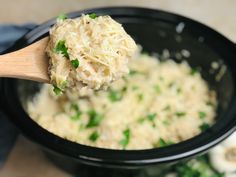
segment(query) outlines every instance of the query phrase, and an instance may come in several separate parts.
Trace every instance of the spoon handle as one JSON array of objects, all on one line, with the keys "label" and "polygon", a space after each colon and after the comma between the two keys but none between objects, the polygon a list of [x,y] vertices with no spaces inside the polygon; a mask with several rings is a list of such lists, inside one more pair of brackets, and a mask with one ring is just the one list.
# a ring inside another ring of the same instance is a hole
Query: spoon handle
[{"label": "spoon handle", "polygon": [[48,41],[48,37],[46,37],[31,45],[17,51],[3,55],[0,55],[0,77],[7,77],[24,79],[28,80],[32,80],[40,82],[44,82],[49,83],[48,68],[48,59],[45,52],[45,48],[46,46]]}]

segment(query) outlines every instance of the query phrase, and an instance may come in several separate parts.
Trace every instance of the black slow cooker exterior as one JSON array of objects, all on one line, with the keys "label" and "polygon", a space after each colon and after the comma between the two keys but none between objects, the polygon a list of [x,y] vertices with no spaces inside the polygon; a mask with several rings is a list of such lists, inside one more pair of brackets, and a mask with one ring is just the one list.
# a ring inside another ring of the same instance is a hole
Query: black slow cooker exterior
[{"label": "black slow cooker exterior", "polygon": [[[150,53],[161,53],[167,48],[170,52],[170,57],[179,62],[178,53],[184,49],[190,51],[191,55],[189,58],[181,58],[188,61],[192,67],[200,67],[204,78],[217,93],[219,103],[217,121],[211,128],[196,137],[180,143],[166,147],[148,150],[114,150],[91,147],[68,141],[53,134],[42,128],[31,120],[24,108],[24,104],[22,100],[30,98],[37,92],[38,84],[30,81],[23,81],[5,78],[0,79],[1,108],[9,117],[16,126],[20,129],[23,134],[36,143],[39,144],[53,161],[63,168],[73,170],[81,169],[81,164],[94,169],[92,170],[105,168],[128,169],[136,169],[159,166],[172,163],[204,152],[220,142],[236,130],[236,99],[235,94],[236,72],[236,46],[230,41],[220,34],[204,25],[190,19],[177,15],[157,10],[151,9],[128,7],[108,7],[81,11],[68,14],[69,17],[74,18],[84,14],[95,12],[99,15],[109,15],[122,24],[126,30],[138,43],[142,45],[144,50]],[[32,43],[48,35],[49,28],[55,23],[55,19],[53,19],[37,27],[15,43],[15,45],[8,49],[5,53],[19,49]],[[214,79],[219,71],[209,72],[212,61],[217,61],[224,65],[228,68],[219,82]],[[19,87],[25,85],[23,91]],[[178,29],[180,24],[181,30]]]}]

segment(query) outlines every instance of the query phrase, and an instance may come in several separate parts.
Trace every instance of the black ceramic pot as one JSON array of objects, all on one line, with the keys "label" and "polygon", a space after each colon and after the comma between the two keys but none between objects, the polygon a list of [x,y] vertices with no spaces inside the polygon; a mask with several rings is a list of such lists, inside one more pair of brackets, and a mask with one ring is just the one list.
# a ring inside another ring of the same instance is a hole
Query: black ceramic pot
[{"label": "black ceramic pot", "polygon": [[[223,140],[233,132],[236,128],[236,99],[235,95],[236,71],[236,45],[231,42],[220,34],[202,24],[181,16],[157,10],[127,7],[116,7],[114,8],[106,8],[94,9],[71,13],[68,16],[72,18],[78,17],[84,12],[85,14],[94,12],[100,15],[108,14],[123,25],[126,30],[138,43],[142,45],[145,51],[161,53],[164,49],[168,49],[172,58],[176,60],[179,52],[183,49],[190,51],[191,55],[189,58],[182,58],[187,60],[192,67],[200,67],[204,79],[208,81],[210,87],[216,90],[219,103],[217,121],[212,127],[203,133],[186,141],[166,147],[148,150],[113,150],[91,147],[68,141],[52,134],[39,126],[33,121],[29,117],[24,108],[24,100],[34,96],[39,89],[40,84],[28,81],[23,81],[5,78],[0,80],[1,106],[2,110],[7,114],[12,121],[21,131],[26,136],[34,142],[40,145],[52,160],[64,169],[76,171],[79,170],[81,175],[89,176],[87,172],[81,172],[86,169],[91,172],[96,172],[92,176],[104,176],[104,173],[99,173],[105,169],[106,173],[116,171],[120,177],[124,173],[133,176],[130,174],[137,174],[137,169],[149,169],[149,172],[156,175],[153,171],[158,166],[164,165],[194,156],[206,151]],[[27,34],[8,50],[5,52],[10,52],[28,45],[48,35],[48,31],[51,25],[55,24],[55,18],[37,27]],[[212,61],[219,61],[228,67],[220,81],[215,80],[216,74],[220,71],[209,72]]]}]

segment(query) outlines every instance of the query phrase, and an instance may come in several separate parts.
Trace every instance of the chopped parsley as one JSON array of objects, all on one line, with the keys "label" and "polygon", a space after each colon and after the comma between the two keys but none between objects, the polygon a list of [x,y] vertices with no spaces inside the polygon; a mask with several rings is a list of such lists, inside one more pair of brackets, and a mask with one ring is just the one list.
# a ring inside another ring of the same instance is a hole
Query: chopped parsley
[{"label": "chopped parsley", "polygon": [[89,14],[89,16],[92,20],[93,19],[97,18],[97,14],[96,13],[93,13]]},{"label": "chopped parsley", "polygon": [[89,120],[86,126],[88,128],[95,127],[99,125],[103,117],[101,117],[103,116],[99,114],[94,110],[93,109],[88,111],[89,119]]},{"label": "chopped parsley", "polygon": [[123,138],[120,142],[120,143],[124,149],[125,149],[128,144],[130,140],[130,129],[128,128],[124,130],[123,133]]},{"label": "chopped parsley", "polygon": [[71,104],[71,108],[70,106],[71,110],[73,110],[77,112],[79,111],[79,107],[78,104]]},{"label": "chopped parsley", "polygon": [[153,114],[148,114],[147,117],[148,120],[153,121],[156,117],[156,113],[151,113]]},{"label": "chopped parsley", "polygon": [[156,118],[157,114],[155,113],[152,113],[148,114],[144,117],[142,117],[138,119],[138,123],[142,123],[146,120],[150,121],[151,122],[153,127],[156,127],[154,120]]},{"label": "chopped parsley", "polygon": [[179,163],[173,166],[172,165],[172,170],[175,172],[178,177],[224,177],[225,175],[216,171],[212,166],[210,162],[208,157],[205,155],[204,155],[188,161]]},{"label": "chopped parsley", "polygon": [[143,94],[139,93],[141,94],[138,94],[137,97],[139,102],[143,100],[144,97]]},{"label": "chopped parsley", "polygon": [[174,114],[178,117],[182,117],[186,115],[186,112],[177,112]]},{"label": "chopped parsley", "polygon": [[214,104],[210,101],[209,101],[205,103],[207,104],[206,105],[214,107]]},{"label": "chopped parsley", "polygon": [[199,72],[197,68],[192,68],[190,72],[191,75],[194,75],[198,73]]},{"label": "chopped parsley", "polygon": [[162,123],[167,126],[170,125],[170,121],[166,120],[165,119]]},{"label": "chopped parsley", "polygon": [[65,40],[61,40],[55,45],[57,46],[53,49],[55,53],[61,54],[59,53],[63,54],[62,55],[68,59],[69,59],[69,56],[68,49],[65,44]]},{"label": "chopped parsley", "polygon": [[204,123],[199,126],[199,127],[201,131],[205,131],[210,128],[209,124],[205,123]]},{"label": "chopped parsley", "polygon": [[179,87],[180,88],[176,88],[178,89],[176,90],[179,95],[182,91],[183,90]]},{"label": "chopped parsley", "polygon": [[129,82],[128,81],[127,77],[123,76],[122,78],[125,83]]},{"label": "chopped parsley", "polygon": [[53,92],[58,96],[62,94],[63,90],[58,87],[54,85],[53,84],[54,89],[53,87]]},{"label": "chopped parsley", "polygon": [[171,109],[170,105],[168,105],[161,110],[166,111],[172,110]]},{"label": "chopped parsley", "polygon": [[59,84],[61,86],[59,86],[63,91],[65,89],[67,85],[67,81],[65,81],[67,80],[63,81]]},{"label": "chopped parsley", "polygon": [[155,144],[154,143],[154,147],[163,147],[173,144],[173,142],[171,141],[166,142],[164,139],[160,138],[158,142]]},{"label": "chopped parsley", "polygon": [[71,104],[71,109],[75,111],[75,114],[69,118],[71,118],[71,120],[79,120],[82,113],[79,108],[80,107],[76,104]]},{"label": "chopped parsley", "polygon": [[139,88],[139,87],[134,85],[133,87],[132,85],[132,90],[138,90]]},{"label": "chopped parsley", "polygon": [[129,75],[134,75],[138,73],[138,71],[134,70],[130,70]]},{"label": "chopped parsley", "polygon": [[138,119],[138,123],[143,123],[145,120],[146,119],[142,117]]},{"label": "chopped parsley", "polygon": [[63,81],[58,85],[60,86],[56,85],[53,84],[53,91],[57,96],[61,95],[63,91],[67,85],[67,81]]},{"label": "chopped parsley", "polygon": [[130,70],[129,75],[134,76],[132,75],[141,74],[145,74],[141,72],[136,70]]},{"label": "chopped parsley", "polygon": [[57,18],[57,20],[59,20],[63,21],[68,18],[67,15],[63,14],[60,14]]},{"label": "chopped parsley", "polygon": [[75,60],[71,60],[71,64],[75,69],[79,67],[79,60],[77,59],[73,59]]},{"label": "chopped parsley", "polygon": [[168,85],[169,89],[170,88],[176,83],[174,82],[170,82]]},{"label": "chopped parsley", "polygon": [[156,119],[157,114],[155,113],[151,113],[153,114],[149,114],[146,116],[147,120],[148,120],[152,123],[152,127],[156,127],[156,125],[154,121],[155,117]]},{"label": "chopped parsley", "polygon": [[159,147],[163,147],[168,145],[167,144],[164,139],[160,138],[158,142]]},{"label": "chopped parsley", "polygon": [[99,133],[96,131],[94,131],[94,132],[90,134],[89,139],[90,141],[95,142],[99,137]]},{"label": "chopped parsley", "polygon": [[81,112],[77,112],[76,114],[70,117],[72,121],[73,120],[79,120],[82,113]]},{"label": "chopped parsley", "polygon": [[110,101],[115,102],[120,101],[121,100],[123,96],[122,92],[117,91],[113,90],[110,90],[109,95],[109,97]]},{"label": "chopped parsley", "polygon": [[149,52],[143,49],[141,52],[142,55],[149,55]]},{"label": "chopped parsley", "polygon": [[125,93],[127,90],[128,89],[127,86],[124,86],[121,90],[122,93]]},{"label": "chopped parsley", "polygon": [[158,94],[161,93],[161,89],[159,85],[155,85],[154,88],[154,89]]},{"label": "chopped parsley", "polygon": [[199,111],[198,114],[200,119],[204,119],[206,117],[206,113],[202,111]]}]

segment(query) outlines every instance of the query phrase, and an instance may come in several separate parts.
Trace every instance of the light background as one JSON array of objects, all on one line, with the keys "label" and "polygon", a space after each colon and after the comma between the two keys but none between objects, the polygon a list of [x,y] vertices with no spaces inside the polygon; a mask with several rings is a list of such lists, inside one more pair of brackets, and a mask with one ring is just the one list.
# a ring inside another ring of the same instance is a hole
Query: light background
[{"label": "light background", "polygon": [[[236,42],[236,0],[0,0],[0,23],[7,23],[22,24],[31,22],[40,23],[58,15],[59,14],[93,7],[116,6],[134,6],[156,8],[168,11],[187,16],[208,25],[220,32],[227,37]],[[3,169],[0,170],[0,177],[68,177],[71,176],[58,169],[46,159],[38,147],[21,136],[20,136]]]}]

